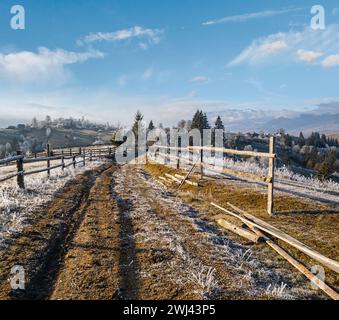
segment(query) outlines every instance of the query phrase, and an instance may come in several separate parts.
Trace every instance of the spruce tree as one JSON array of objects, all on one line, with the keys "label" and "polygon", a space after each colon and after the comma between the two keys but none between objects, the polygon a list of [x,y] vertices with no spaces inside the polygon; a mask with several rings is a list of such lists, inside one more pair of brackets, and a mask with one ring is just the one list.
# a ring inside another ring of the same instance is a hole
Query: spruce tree
[{"label": "spruce tree", "polygon": [[215,125],[214,129],[219,129],[224,130],[225,128],[223,124],[222,120],[220,116],[218,116],[216,122],[215,121]]},{"label": "spruce tree", "polygon": [[155,127],[152,120],[151,120],[148,127],[148,131],[151,131],[155,129]]}]

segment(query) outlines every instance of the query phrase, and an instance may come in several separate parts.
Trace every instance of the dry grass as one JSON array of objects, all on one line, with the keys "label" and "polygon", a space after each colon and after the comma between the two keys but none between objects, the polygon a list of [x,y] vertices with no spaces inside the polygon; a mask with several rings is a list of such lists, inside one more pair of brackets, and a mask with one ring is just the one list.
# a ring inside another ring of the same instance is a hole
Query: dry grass
[{"label": "dry grass", "polygon": [[[255,187],[250,187],[245,183],[240,183],[236,181],[223,179],[216,180],[208,180],[198,187],[194,187],[185,185],[178,196],[187,203],[196,208],[206,213],[207,217],[211,217],[219,213],[208,204],[212,201],[222,206],[227,207],[227,202],[231,203],[241,208],[262,219],[280,229],[321,253],[335,260],[339,261],[339,238],[338,234],[339,220],[338,214],[329,214],[335,207],[295,196],[290,196],[277,192],[275,199],[275,212],[285,212],[271,217],[266,213],[267,197],[265,188]],[[148,164],[145,168],[152,176],[157,177],[162,176],[166,173],[174,174],[179,172],[176,170],[166,166],[155,164]],[[279,243],[283,246],[293,255],[304,262],[310,268],[315,265],[319,264],[298,251],[281,243]],[[339,288],[339,278],[337,274],[325,268],[326,276],[326,282],[336,288]],[[271,249],[268,249],[262,245],[256,245],[256,249],[262,253],[264,259],[273,260],[277,260],[276,255]],[[241,239],[229,233],[230,237],[241,241]],[[287,268],[291,268],[287,263],[280,259],[281,263],[285,263]]]}]

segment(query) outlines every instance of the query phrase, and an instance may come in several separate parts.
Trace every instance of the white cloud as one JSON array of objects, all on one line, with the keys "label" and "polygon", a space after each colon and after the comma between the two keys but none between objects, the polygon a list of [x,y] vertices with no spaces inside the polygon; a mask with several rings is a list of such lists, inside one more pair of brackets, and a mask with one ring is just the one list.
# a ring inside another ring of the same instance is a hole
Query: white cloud
[{"label": "white cloud", "polygon": [[255,63],[259,62],[288,48],[288,44],[283,40],[279,40],[272,37],[268,37],[267,39],[255,41],[229,64],[231,66],[240,64],[246,61],[250,63]]},{"label": "white cloud", "polygon": [[326,68],[335,67],[339,67],[339,54],[335,55],[331,55],[325,58],[321,63],[322,66]]},{"label": "white cloud", "polygon": [[147,49],[148,45],[145,41],[147,41],[151,44],[156,44],[160,42],[162,34],[163,34],[163,30],[157,29],[153,29],[145,28],[138,26],[136,26],[128,29],[124,29],[113,32],[103,32],[91,33],[83,38],[77,41],[78,45],[89,44],[96,42],[113,42],[122,41],[134,38],[141,39],[145,40],[141,42],[139,42],[139,46],[143,49]]},{"label": "white cloud", "polygon": [[211,20],[203,23],[204,26],[223,23],[234,22],[244,22],[250,20],[263,18],[275,16],[284,14],[296,11],[301,10],[300,8],[295,8],[293,9],[273,10],[268,10],[259,12],[243,14],[241,15],[228,16],[220,19]]},{"label": "white cloud", "polygon": [[193,78],[192,77],[191,82],[200,83],[205,83],[209,81],[209,78],[205,76],[197,76]]},{"label": "white cloud", "polygon": [[323,55],[323,53],[310,50],[306,50],[300,49],[296,52],[297,58],[298,60],[303,61],[310,63],[311,63],[317,60],[317,59]]},{"label": "white cloud", "polygon": [[0,52],[0,76],[21,82],[28,82],[47,79],[51,81],[63,79],[68,75],[65,66],[68,65],[85,62],[87,60],[93,58],[101,58],[105,55],[98,51],[91,51],[80,53],[72,52],[60,49],[53,50],[43,47],[39,47],[37,52],[25,51],[9,53],[5,54]]},{"label": "white cloud", "polygon": [[278,61],[290,62],[300,61],[312,63],[320,57],[320,53],[327,55],[336,55],[339,51],[339,25],[334,24],[332,25],[328,25],[325,30],[313,30],[308,26],[299,31],[280,32],[256,39],[236,57],[227,66],[233,66],[245,63],[254,64],[270,62],[276,58],[281,59]]}]

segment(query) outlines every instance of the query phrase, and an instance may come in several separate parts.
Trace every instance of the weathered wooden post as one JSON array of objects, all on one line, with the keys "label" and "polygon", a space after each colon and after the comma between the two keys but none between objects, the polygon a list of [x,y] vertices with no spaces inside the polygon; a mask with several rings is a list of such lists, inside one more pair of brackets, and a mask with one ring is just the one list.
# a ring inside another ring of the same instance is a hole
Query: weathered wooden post
[{"label": "weathered wooden post", "polygon": [[72,157],[73,165],[74,170],[76,167],[76,156],[74,156]]},{"label": "weathered wooden post", "polygon": [[61,152],[62,156],[61,157],[62,167],[62,171],[64,171],[65,167],[65,166],[64,151],[62,150]]},{"label": "weathered wooden post", "polygon": [[17,161],[17,173],[18,171],[17,179],[17,183],[19,188],[21,189],[25,189],[24,178],[24,165],[23,167],[24,161],[22,156],[21,158],[22,154],[23,156],[22,151],[17,151],[17,156],[21,156],[20,157]]},{"label": "weathered wooden post", "polygon": [[180,168],[180,160],[181,150],[181,146],[180,148],[178,144],[177,153],[176,151],[177,161],[177,170],[181,169]]},{"label": "weathered wooden post", "polygon": [[201,179],[203,179],[204,172],[203,163],[204,153],[203,148],[203,144],[201,140],[200,156],[200,169]]},{"label": "weathered wooden post", "polygon": [[86,150],[87,149],[83,148],[83,164],[85,167],[86,163]]},{"label": "weathered wooden post", "polygon": [[270,215],[273,215],[274,211],[274,176],[275,156],[275,138],[273,135],[271,138],[270,136],[269,147],[269,151],[270,155],[269,162],[269,168],[268,175],[270,182],[269,180],[268,187],[268,206],[267,210]]},{"label": "weathered wooden post", "polygon": [[69,151],[69,155],[72,156],[73,155],[72,152],[72,148],[70,148]]},{"label": "weathered wooden post", "polygon": [[51,154],[50,148],[50,144],[48,142],[47,144],[47,175],[49,179],[50,175],[50,160],[49,158]]},{"label": "weathered wooden post", "polygon": [[90,161],[91,163],[93,159],[92,158],[92,150],[90,150]]}]

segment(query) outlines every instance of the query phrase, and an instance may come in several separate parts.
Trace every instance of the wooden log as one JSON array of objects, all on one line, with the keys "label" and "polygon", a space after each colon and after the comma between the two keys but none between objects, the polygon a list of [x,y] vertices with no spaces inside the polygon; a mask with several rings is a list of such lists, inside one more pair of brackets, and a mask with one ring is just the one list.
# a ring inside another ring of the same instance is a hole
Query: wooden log
[{"label": "wooden log", "polygon": [[296,239],[292,237],[280,230],[258,218],[244,211],[229,203],[227,204],[236,211],[242,214],[252,225],[260,230],[265,232],[285,242],[295,248],[334,271],[339,273],[339,263],[336,261],[327,257],[312,249],[307,246]]},{"label": "wooden log", "polygon": [[270,183],[271,179],[271,178],[263,176],[259,176],[251,173],[244,172],[231,169],[224,168],[217,166],[215,166],[211,164],[206,164],[205,162],[204,166],[209,169],[212,170],[218,171],[227,175],[229,175],[247,179],[260,182]]},{"label": "wooden log", "polygon": [[330,297],[335,300],[339,300],[339,296],[337,292],[336,292],[324,282],[320,279],[317,277],[311,272],[302,264],[289,254],[282,248],[270,239],[266,237],[265,236],[261,231],[254,227],[250,228],[260,237],[264,239],[265,243],[268,245],[280,255],[284,258],[294,267],[303,274],[313,283]]},{"label": "wooden log", "polygon": [[217,219],[217,223],[222,227],[240,236],[249,240],[254,243],[260,242],[259,241],[261,237],[252,232],[245,229],[237,226],[229,222],[224,219]]},{"label": "wooden log", "polygon": [[[198,183],[187,180],[186,179],[185,183],[190,185],[193,186],[198,187],[199,185]],[[182,179],[186,178],[185,177],[181,175],[175,174],[175,177],[182,180]]]},{"label": "wooden log", "polygon": [[4,182],[18,176],[18,174],[22,174],[25,172],[23,171],[21,172],[16,172],[5,177],[1,178],[0,177],[0,182]]},{"label": "wooden log", "polygon": [[22,158],[24,158],[24,156],[22,155],[19,155],[15,156],[8,158],[0,160],[0,165],[3,164],[5,164],[16,161]]},{"label": "wooden log", "polygon": [[163,177],[159,177],[159,179],[167,183],[171,183],[171,181],[169,181],[165,178]]},{"label": "wooden log", "polygon": [[177,190],[175,191],[177,192],[179,191],[182,186],[183,186],[185,182],[193,172],[196,166],[200,160],[201,159],[198,159],[191,168],[185,177],[181,182]]},{"label": "wooden log", "polygon": [[166,173],[165,176],[180,184],[181,182],[182,181],[178,179],[172,175]]},{"label": "wooden log", "polygon": [[[239,150],[222,148],[212,147],[203,147],[203,151],[207,151],[218,152],[222,153],[229,154],[244,156],[255,157],[272,158],[276,158],[276,154],[271,153],[267,153],[251,151]],[[201,147],[199,146],[194,146],[196,147],[191,146],[191,147],[182,148],[181,150],[186,151],[200,151]],[[167,149],[174,150],[178,149],[176,147],[158,146],[157,147],[157,148],[162,149]]]}]

